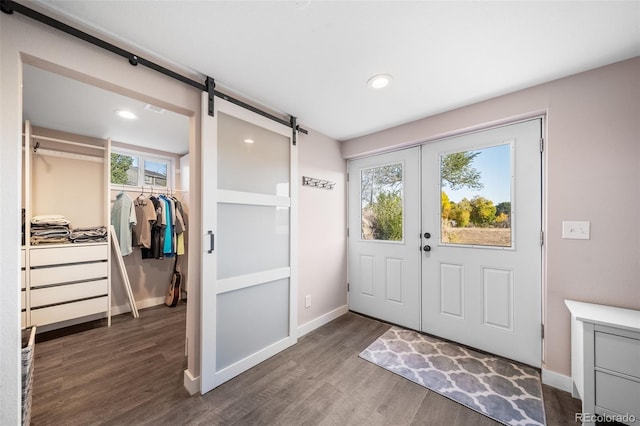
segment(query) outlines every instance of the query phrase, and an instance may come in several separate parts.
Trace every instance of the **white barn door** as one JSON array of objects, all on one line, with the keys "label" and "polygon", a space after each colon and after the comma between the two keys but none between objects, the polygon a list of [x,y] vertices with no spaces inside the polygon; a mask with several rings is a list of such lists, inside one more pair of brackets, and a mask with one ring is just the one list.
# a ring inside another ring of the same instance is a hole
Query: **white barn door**
[{"label": "white barn door", "polygon": [[205,393],[288,347],[296,343],[296,264],[294,255],[297,251],[296,216],[297,148],[292,145],[292,129],[216,97],[214,116],[207,116],[208,95],[203,92],[202,101],[202,214],[203,229],[201,315],[201,394]]}]

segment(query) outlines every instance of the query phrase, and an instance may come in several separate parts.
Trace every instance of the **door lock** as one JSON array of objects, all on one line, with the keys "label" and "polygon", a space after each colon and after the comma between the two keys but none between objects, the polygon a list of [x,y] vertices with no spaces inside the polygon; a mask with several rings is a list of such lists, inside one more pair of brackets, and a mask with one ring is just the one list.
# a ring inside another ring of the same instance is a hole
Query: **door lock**
[{"label": "door lock", "polygon": [[425,232],[424,234],[424,238],[427,239],[431,238],[431,234],[429,232]]},{"label": "door lock", "polygon": [[431,246],[429,245],[425,245],[423,248],[424,251],[426,252],[430,252],[431,250]]}]

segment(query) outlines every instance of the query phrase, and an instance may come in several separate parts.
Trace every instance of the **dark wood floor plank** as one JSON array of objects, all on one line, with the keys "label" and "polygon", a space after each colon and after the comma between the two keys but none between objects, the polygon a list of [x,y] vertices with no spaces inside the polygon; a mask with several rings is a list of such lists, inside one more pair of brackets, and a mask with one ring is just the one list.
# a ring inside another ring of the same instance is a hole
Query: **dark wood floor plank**
[{"label": "dark wood floor plank", "polygon": [[[358,357],[359,353],[389,328],[388,324],[352,313],[346,314],[300,339],[297,344],[204,395],[189,396],[183,387],[183,370],[187,367],[184,353],[185,303],[175,308],[162,306],[141,310],[141,317],[135,320],[129,315],[116,316],[110,329],[100,322],[75,328],[73,333],[66,335],[60,331],[42,334],[36,344],[32,418],[32,425],[348,425],[403,425],[492,426],[497,422]],[[580,402],[564,392],[543,385],[548,425],[575,425],[574,415],[580,408]]]}]

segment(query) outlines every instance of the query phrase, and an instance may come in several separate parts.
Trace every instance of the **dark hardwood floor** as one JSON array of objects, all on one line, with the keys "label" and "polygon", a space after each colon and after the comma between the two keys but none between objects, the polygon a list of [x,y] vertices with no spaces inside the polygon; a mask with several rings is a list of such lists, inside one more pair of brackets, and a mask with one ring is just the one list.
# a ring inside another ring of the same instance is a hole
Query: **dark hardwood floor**
[{"label": "dark hardwood floor", "polygon": [[[183,387],[185,328],[185,303],[175,308],[160,306],[140,311],[139,320],[127,315],[114,316],[112,327],[107,329],[103,321],[83,326],[67,336],[59,332],[40,335],[36,344],[32,418],[32,425],[82,425],[97,424],[120,425],[210,425],[214,424],[299,425],[498,425],[493,420],[359,358],[358,354],[387,329],[389,325],[351,312],[301,338],[297,344],[203,396],[189,396]],[[548,425],[574,425],[574,413],[580,412],[580,402],[564,392],[543,385]]]}]

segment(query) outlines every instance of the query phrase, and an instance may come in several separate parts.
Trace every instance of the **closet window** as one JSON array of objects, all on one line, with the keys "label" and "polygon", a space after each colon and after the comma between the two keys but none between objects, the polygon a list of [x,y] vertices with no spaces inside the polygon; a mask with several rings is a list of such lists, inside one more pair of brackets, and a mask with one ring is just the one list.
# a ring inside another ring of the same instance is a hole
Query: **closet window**
[{"label": "closet window", "polygon": [[125,152],[117,150],[112,150],[111,157],[111,183],[116,185],[139,186],[145,185],[160,188],[166,188],[171,187],[172,177],[172,168],[173,160],[168,157],[163,157],[149,156],[148,154],[131,152]]},{"label": "closet window", "polygon": [[166,187],[167,185],[167,176],[168,166],[167,162],[158,161],[154,161],[144,160],[144,184],[148,185]]},{"label": "closet window", "polygon": [[130,155],[112,152],[111,155],[111,184],[121,184],[125,185],[138,186],[139,162],[138,157]]}]

